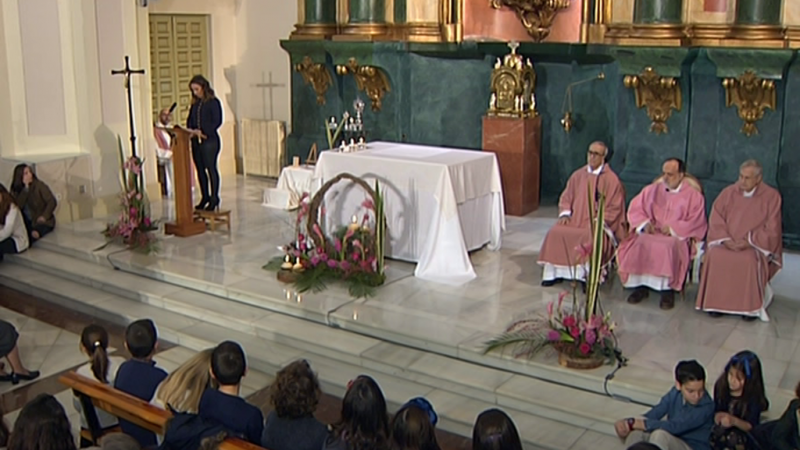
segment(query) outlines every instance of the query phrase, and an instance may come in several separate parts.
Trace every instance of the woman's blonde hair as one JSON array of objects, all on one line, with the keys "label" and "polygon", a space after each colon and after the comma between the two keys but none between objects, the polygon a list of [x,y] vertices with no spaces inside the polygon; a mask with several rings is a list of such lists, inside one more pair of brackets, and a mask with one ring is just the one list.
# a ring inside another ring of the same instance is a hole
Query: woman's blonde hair
[{"label": "woman's blonde hair", "polygon": [[169,406],[174,410],[180,412],[197,413],[201,398],[205,390],[210,387],[217,388],[216,383],[212,378],[210,374],[211,356],[214,348],[209,348],[198,353],[167,376],[157,389],[156,397],[165,407]]}]

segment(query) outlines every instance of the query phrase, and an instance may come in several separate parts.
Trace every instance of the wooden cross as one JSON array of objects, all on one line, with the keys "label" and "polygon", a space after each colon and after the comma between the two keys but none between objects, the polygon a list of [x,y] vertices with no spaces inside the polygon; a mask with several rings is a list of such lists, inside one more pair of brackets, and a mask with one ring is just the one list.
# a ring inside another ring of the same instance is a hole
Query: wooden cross
[{"label": "wooden cross", "polygon": [[269,104],[270,112],[269,119],[272,120],[274,119],[274,113],[273,92],[274,88],[279,87],[285,87],[285,84],[274,83],[272,77],[272,73],[270,70],[268,80],[266,79],[264,71],[262,74],[262,82],[254,85],[254,87],[260,88],[262,89],[263,115],[266,120],[266,100],[267,89],[269,92]]},{"label": "wooden cross", "polygon": [[135,130],[134,113],[132,96],[132,92],[130,84],[130,75],[145,74],[145,69],[130,69],[129,56],[125,56],[125,67],[120,70],[112,70],[111,75],[124,75],[125,79],[124,85],[127,92],[127,96],[129,119],[129,128],[132,154],[135,158],[137,156],[136,149],[136,141]]}]

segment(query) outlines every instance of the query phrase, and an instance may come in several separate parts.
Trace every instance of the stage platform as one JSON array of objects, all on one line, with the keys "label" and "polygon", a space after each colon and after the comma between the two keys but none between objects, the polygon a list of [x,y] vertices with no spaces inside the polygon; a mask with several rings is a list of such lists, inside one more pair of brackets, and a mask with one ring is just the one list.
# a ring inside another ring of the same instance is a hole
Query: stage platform
[{"label": "stage platform", "polygon": [[[198,350],[230,337],[242,342],[252,363],[269,374],[296,357],[306,357],[319,373],[327,392],[340,396],[348,380],[361,371],[375,375],[386,392],[392,406],[414,395],[427,395],[444,419],[442,427],[469,436],[469,426],[481,408],[495,405],[513,412],[526,441],[536,449],[620,448],[613,434],[613,421],[645,410],[672,386],[672,366],[680,359],[695,358],[704,364],[712,381],[719,375],[730,355],[745,348],[757,352],[763,361],[767,390],[772,406],[769,417],[778,417],[793,396],[794,385],[800,380],[800,257],[791,253],[775,281],[776,299],[769,311],[772,322],[745,322],[736,318],[713,319],[694,310],[695,285],[672,311],[660,311],[655,295],[637,307],[627,304],[618,280],[601,290],[603,305],[617,320],[620,348],[630,361],[609,380],[613,365],[585,372],[561,368],[553,351],[546,351],[530,361],[499,354],[482,355],[482,344],[516,320],[544,313],[547,303],[556,299],[564,286],[541,288],[537,252],[547,231],[555,222],[556,209],[546,207],[524,218],[509,217],[501,252],[481,250],[470,255],[479,278],[457,287],[414,279],[412,264],[388,261],[388,279],[375,298],[353,300],[342,286],[333,285],[323,293],[298,294],[261,268],[293,234],[294,214],[261,206],[266,180],[237,177],[223,180],[223,208],[232,210],[232,232],[219,231],[189,238],[163,237],[159,254],[147,257],[112,246],[94,252],[103,242],[104,219],[62,225],[28,252],[8,258],[0,267],[0,282],[119,322],[154,316],[164,339]],[[171,205],[156,202],[152,210],[169,218]]]}]

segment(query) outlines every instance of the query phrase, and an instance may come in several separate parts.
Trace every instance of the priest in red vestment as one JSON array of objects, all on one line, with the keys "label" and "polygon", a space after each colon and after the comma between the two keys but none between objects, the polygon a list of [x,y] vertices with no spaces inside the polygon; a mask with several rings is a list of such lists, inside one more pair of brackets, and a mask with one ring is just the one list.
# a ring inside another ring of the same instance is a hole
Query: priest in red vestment
[{"label": "priest in red vestment", "polygon": [[696,307],[715,316],[726,314],[740,315],[746,320],[769,320],[766,310],[772,300],[772,292],[769,282],[781,268],[782,254],[781,195],[775,188],[762,183],[762,167],[756,160],[749,160],[741,165],[738,182],[724,189],[714,202],[709,221],[708,246],[703,265]]},{"label": "priest in red vestment", "polygon": [[707,231],[704,197],[696,180],[686,175],[684,161],[673,157],[663,163],[663,175],[654,183],[645,187],[631,202],[628,214],[628,221],[635,231],[630,237],[620,244],[618,253],[620,278],[626,288],[636,288],[627,301],[632,304],[638,304],[649,295],[649,289],[661,292],[660,308],[665,309],[674,308],[674,292],[682,289],[694,249],[693,241],[702,241]]},{"label": "priest in red vestment", "polygon": [[587,159],[588,164],[575,171],[570,177],[559,201],[559,222],[547,233],[539,254],[538,263],[543,266],[542,286],[550,286],[563,279],[584,281],[588,269],[585,254],[592,246],[592,237],[589,206],[591,187],[591,201],[597,202],[601,193],[605,196],[605,229],[608,237],[605,241],[603,262],[609,262],[613,256],[617,240],[624,236],[625,200],[624,188],[617,176],[605,162],[608,150],[603,142],[594,142],[589,147]]}]

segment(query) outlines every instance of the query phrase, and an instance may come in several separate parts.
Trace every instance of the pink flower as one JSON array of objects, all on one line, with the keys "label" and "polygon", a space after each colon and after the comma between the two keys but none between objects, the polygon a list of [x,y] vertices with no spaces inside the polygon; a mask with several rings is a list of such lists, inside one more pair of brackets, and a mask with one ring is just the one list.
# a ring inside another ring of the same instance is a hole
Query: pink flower
[{"label": "pink flower", "polygon": [[563,301],[569,293],[568,291],[563,291],[559,294],[558,303],[558,308],[560,311]]},{"label": "pink flower", "polygon": [[301,233],[299,233],[297,237],[297,240],[301,243],[305,241],[305,235]]},{"label": "pink flower", "polygon": [[561,336],[561,334],[556,330],[549,330],[546,337],[547,340],[552,342],[559,341]]},{"label": "pink flower", "polygon": [[569,330],[570,335],[574,338],[577,339],[580,335],[580,330],[576,327],[570,327]]},{"label": "pink flower", "polygon": [[363,249],[362,243],[357,239],[352,242],[352,243],[354,247],[361,249]]},{"label": "pink flower", "polygon": [[595,344],[596,341],[597,343],[597,334],[592,330],[587,330],[585,333],[585,340],[587,344],[591,345]]},{"label": "pink flower", "polygon": [[341,252],[342,248],[342,243],[337,237],[334,242],[334,247],[337,252]]},{"label": "pink flower", "polygon": [[328,261],[329,258],[327,254],[321,252],[319,255],[320,260],[323,261]]},{"label": "pink flower", "polygon": [[576,327],[577,323],[576,319],[573,315],[569,315],[564,318],[563,322],[564,326],[569,327]]},{"label": "pink flower", "polygon": [[585,342],[579,345],[579,349],[580,353],[584,355],[588,355],[591,351],[591,346]]},{"label": "pink flower", "polygon": [[138,200],[142,200],[142,195],[141,193],[137,193],[136,195],[136,199]]},{"label": "pink flower", "polygon": [[603,325],[603,321],[602,317],[596,315],[592,315],[594,316],[591,316],[586,328],[590,330],[595,330],[599,328]]},{"label": "pink flower", "polygon": [[360,254],[358,251],[354,251],[351,256],[351,257],[354,261],[358,261],[360,258]]},{"label": "pink flower", "polygon": [[547,311],[548,317],[552,317],[553,316],[553,312],[554,306],[553,302],[549,302],[547,306]]},{"label": "pink flower", "polygon": [[315,223],[313,226],[313,232],[318,235],[320,239],[324,240],[324,237],[320,228],[318,224]]},{"label": "pink flower", "polygon": [[367,271],[371,269],[371,264],[369,260],[362,260],[359,264],[362,270]]},{"label": "pink flower", "polygon": [[341,261],[339,265],[339,266],[341,269],[346,271],[350,269],[350,264],[346,261]]},{"label": "pink flower", "polygon": [[366,199],[362,202],[361,206],[365,208],[370,210],[374,210],[375,208],[374,202],[370,199]]},{"label": "pink flower", "polygon": [[148,227],[150,227],[152,223],[150,218],[149,217],[145,217],[144,220],[144,225]]},{"label": "pink flower", "polygon": [[327,260],[327,264],[329,268],[336,268],[338,264],[337,261],[333,260]]},{"label": "pink flower", "polygon": [[354,234],[356,230],[355,228],[349,227],[346,232],[343,238],[344,243],[345,242],[354,235]]},{"label": "pink flower", "polygon": [[315,255],[311,257],[310,260],[311,265],[315,267],[319,264],[321,260],[320,256],[316,255]]},{"label": "pink flower", "polygon": [[369,219],[369,214],[367,213],[365,213],[362,219],[362,227],[366,225],[368,223]]}]

